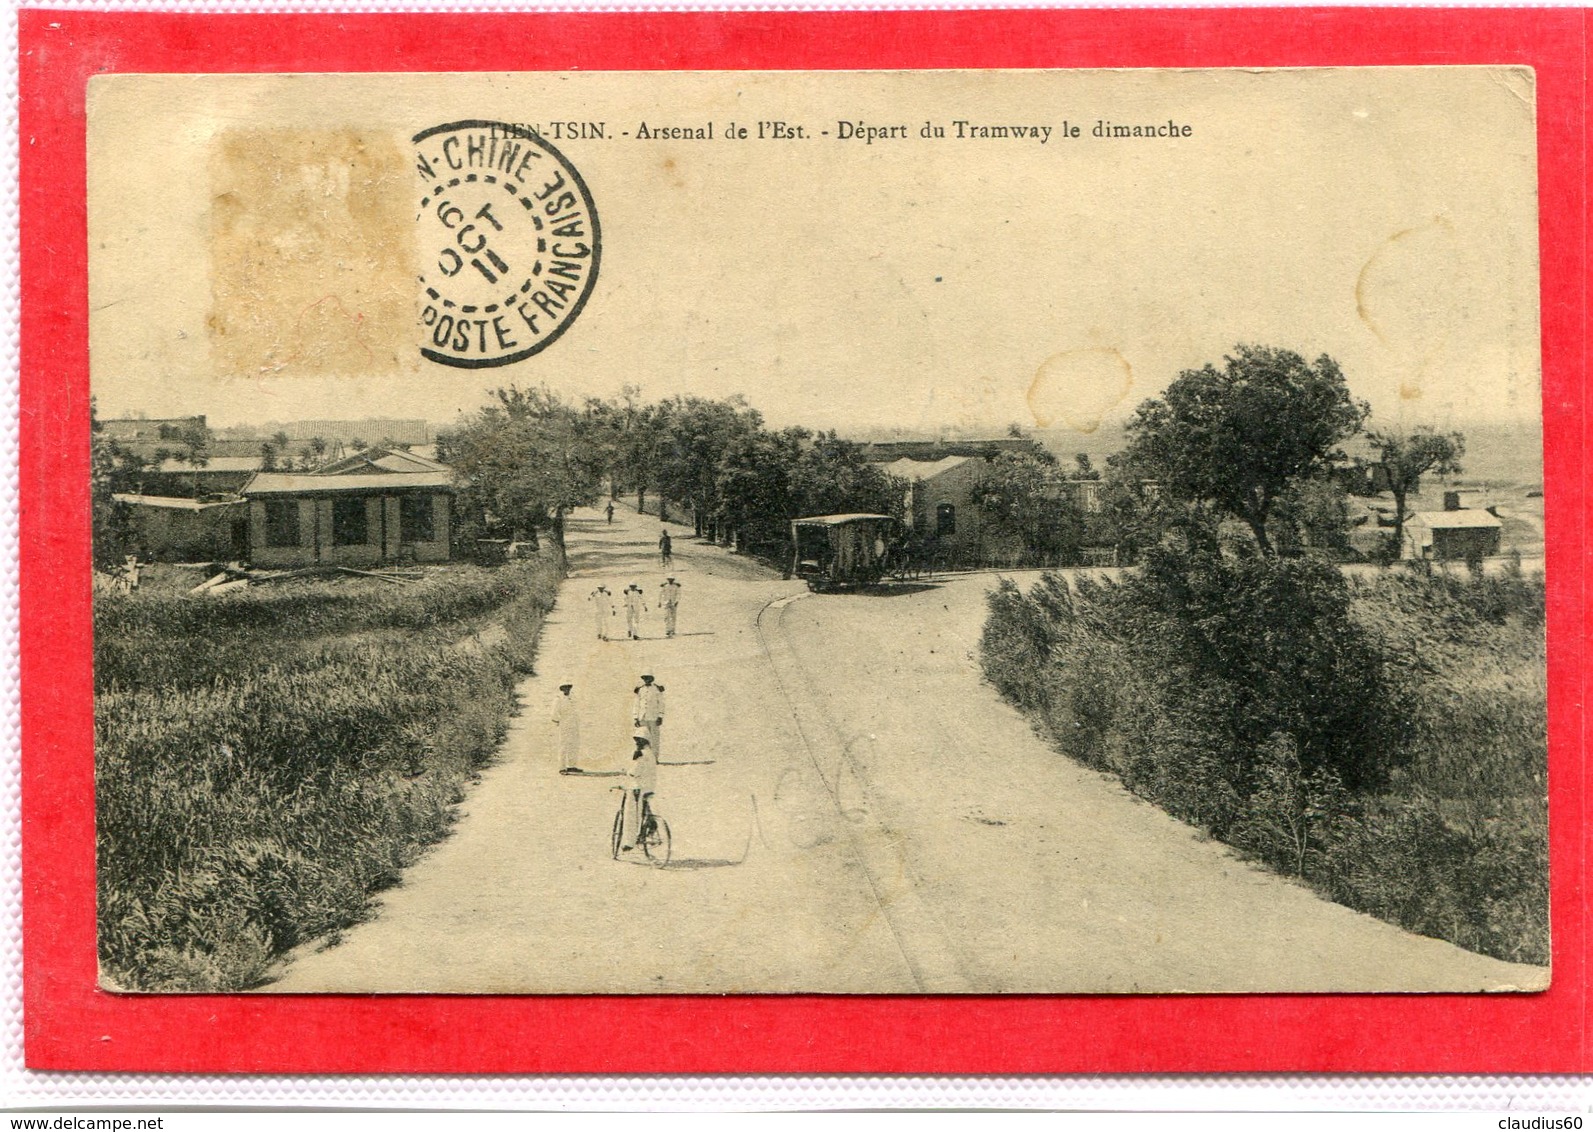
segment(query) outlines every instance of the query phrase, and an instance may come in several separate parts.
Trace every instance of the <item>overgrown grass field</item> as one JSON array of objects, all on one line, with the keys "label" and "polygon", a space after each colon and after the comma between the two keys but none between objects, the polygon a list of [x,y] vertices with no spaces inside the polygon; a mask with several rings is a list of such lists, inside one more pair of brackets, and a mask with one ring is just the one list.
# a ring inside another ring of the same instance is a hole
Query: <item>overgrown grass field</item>
[{"label": "overgrown grass field", "polygon": [[554,600],[563,562],[552,557],[494,568],[441,566],[410,586],[356,578],[299,580],[212,597],[187,597],[180,586],[151,585],[135,595],[95,595],[96,763],[99,943],[102,973],[114,985],[136,990],[231,991],[259,985],[272,961],[295,945],[358,921],[371,897],[447,831],[466,785],[497,749],[516,706],[513,687],[531,667],[541,623]]},{"label": "overgrown grass field", "polygon": [[985,675],[1070,757],[1118,776],[1131,790],[1261,862],[1301,879],[1325,896],[1412,930],[1509,961],[1549,962],[1545,596],[1542,577],[1477,577],[1390,571],[1372,578],[1346,578],[1330,566],[1302,560],[1225,562],[1168,554],[1120,583],[1048,575],[1026,593],[1007,581],[992,596],[981,650]]}]

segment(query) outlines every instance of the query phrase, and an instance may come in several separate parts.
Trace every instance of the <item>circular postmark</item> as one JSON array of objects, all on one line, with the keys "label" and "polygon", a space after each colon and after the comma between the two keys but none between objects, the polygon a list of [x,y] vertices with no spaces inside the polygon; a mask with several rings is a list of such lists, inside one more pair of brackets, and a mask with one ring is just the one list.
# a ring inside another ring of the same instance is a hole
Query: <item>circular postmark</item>
[{"label": "circular postmark", "polygon": [[436,126],[414,135],[416,167],[423,189],[417,220],[421,258],[421,354],[434,362],[464,368],[496,367],[526,359],[554,343],[580,314],[596,281],[600,255],[600,235],[597,212],[586,184],[571,163],[543,138],[525,127],[500,122],[471,120]]}]

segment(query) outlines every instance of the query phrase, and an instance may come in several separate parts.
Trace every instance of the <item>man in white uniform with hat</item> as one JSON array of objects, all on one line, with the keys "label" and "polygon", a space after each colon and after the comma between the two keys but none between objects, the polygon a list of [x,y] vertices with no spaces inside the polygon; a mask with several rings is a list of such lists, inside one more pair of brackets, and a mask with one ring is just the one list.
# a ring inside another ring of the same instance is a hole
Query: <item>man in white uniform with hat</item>
[{"label": "man in white uniform with hat", "polygon": [[672,575],[660,586],[660,606],[664,614],[666,637],[675,637],[676,631],[678,606],[682,588]]},{"label": "man in white uniform with hat", "polygon": [[580,738],[580,722],[577,705],[572,693],[573,684],[563,683],[555,697],[552,710],[552,722],[558,730],[561,764],[560,773],[565,775],[582,773],[578,765]]},{"label": "man in white uniform with hat", "polygon": [[612,593],[601,583],[591,594],[589,598],[593,607],[595,627],[598,639],[605,641],[609,639],[608,634],[609,623],[616,611]]},{"label": "man in white uniform with hat", "polygon": [[649,741],[652,757],[656,760],[661,754],[660,732],[664,714],[664,686],[654,683],[654,675],[647,673],[641,676],[642,683],[634,689],[633,723],[639,729],[643,730]]},{"label": "man in white uniform with hat", "polygon": [[646,609],[642,591],[638,584],[633,583],[622,593],[626,609],[626,616],[627,632],[630,639],[639,639],[639,622],[642,614]]}]

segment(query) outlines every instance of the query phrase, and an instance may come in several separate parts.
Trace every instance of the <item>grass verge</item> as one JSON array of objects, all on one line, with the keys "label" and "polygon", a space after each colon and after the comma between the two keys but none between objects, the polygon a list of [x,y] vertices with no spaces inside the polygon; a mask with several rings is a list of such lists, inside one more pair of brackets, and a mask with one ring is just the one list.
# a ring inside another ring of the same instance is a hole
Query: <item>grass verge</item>
[{"label": "grass verge", "polygon": [[[490,569],[445,566],[411,587],[359,579],[295,582],[206,599],[167,592],[96,596],[96,772],[99,946],[102,975],[111,985],[142,991],[236,991],[259,985],[273,959],[303,942],[358,921],[373,895],[447,832],[467,784],[496,750],[516,709],[514,686],[531,669],[542,622],[556,595],[563,563],[552,557]],[[472,634],[490,623],[503,626],[483,647]]]}]

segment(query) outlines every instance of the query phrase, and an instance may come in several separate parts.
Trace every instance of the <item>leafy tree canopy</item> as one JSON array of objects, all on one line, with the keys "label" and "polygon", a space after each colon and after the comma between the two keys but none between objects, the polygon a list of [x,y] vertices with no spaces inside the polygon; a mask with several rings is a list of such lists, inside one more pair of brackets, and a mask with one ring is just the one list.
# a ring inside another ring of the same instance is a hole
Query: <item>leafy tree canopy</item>
[{"label": "leafy tree canopy", "polygon": [[1339,365],[1325,354],[1312,363],[1286,349],[1240,344],[1220,369],[1210,363],[1197,370],[1183,370],[1161,397],[1141,403],[1129,423],[1129,461],[1156,476],[1173,496],[1188,501],[1206,501],[1249,525],[1263,554],[1274,554],[1266,525],[1274,504],[1292,482],[1324,472],[1339,455],[1337,445],[1359,431],[1370,407],[1351,398]]}]

